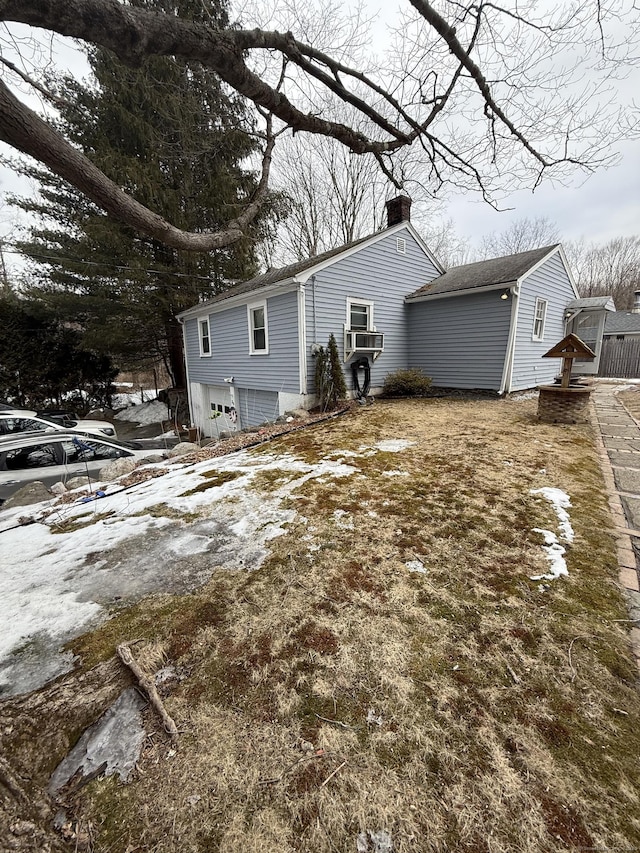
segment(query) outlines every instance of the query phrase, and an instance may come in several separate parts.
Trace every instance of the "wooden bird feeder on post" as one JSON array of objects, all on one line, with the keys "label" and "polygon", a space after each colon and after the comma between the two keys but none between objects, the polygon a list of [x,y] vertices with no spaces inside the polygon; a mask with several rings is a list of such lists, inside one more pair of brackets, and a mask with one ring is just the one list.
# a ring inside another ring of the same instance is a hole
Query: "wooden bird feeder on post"
[{"label": "wooden bird feeder on post", "polygon": [[591,391],[591,387],[584,385],[571,385],[571,376],[574,359],[578,358],[592,360],[596,358],[595,352],[575,334],[569,334],[541,357],[548,358],[562,358],[563,364],[560,385],[539,386],[538,418],[542,421],[550,423],[578,423],[586,420],[586,411]]}]

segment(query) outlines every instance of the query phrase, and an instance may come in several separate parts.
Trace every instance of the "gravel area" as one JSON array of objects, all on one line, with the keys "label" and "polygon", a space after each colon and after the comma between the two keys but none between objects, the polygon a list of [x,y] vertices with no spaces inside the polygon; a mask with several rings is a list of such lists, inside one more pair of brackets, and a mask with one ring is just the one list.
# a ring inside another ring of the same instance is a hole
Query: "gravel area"
[{"label": "gravel area", "polygon": [[350,411],[356,407],[356,403],[350,403],[330,412],[316,413],[311,413],[305,418],[295,418],[290,422],[267,424],[253,431],[241,432],[227,439],[205,445],[199,451],[176,457],[175,461],[181,464],[200,461],[210,458],[220,457],[239,450],[266,442],[274,438],[309,426],[324,421],[338,417]]}]

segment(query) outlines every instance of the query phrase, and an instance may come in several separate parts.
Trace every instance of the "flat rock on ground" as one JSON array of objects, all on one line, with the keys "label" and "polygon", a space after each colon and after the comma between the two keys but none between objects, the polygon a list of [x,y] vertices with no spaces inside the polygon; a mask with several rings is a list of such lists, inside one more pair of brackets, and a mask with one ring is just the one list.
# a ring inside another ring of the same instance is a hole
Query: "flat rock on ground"
[{"label": "flat rock on ground", "polygon": [[640,495],[640,470],[625,468],[614,468],[614,476],[617,487],[620,491],[630,493],[636,495]]},{"label": "flat rock on ground", "polygon": [[53,496],[41,481],[34,481],[21,488],[3,503],[3,509],[7,509],[15,507],[26,506],[38,503],[49,499]]}]

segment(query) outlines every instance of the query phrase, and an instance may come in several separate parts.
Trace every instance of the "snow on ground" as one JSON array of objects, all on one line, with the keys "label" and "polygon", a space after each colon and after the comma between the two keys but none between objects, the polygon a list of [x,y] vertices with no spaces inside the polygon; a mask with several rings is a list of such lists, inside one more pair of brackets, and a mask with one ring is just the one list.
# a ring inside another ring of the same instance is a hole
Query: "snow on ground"
[{"label": "snow on ground", "polygon": [[168,412],[166,404],[162,403],[158,400],[154,400],[143,403],[140,403],[138,398],[138,404],[130,406],[117,413],[114,419],[146,425],[160,424],[168,418]]},{"label": "snow on ground", "polygon": [[[145,402],[155,400],[157,393],[155,390],[145,389],[138,389],[136,392],[119,393],[112,395],[112,405],[115,410],[127,407],[139,405]],[[118,387],[124,387],[129,386],[133,387],[132,383],[118,383]]]},{"label": "snow on ground", "polygon": [[[218,565],[237,570],[258,568],[265,556],[268,540],[285,532],[283,527],[297,516],[294,510],[282,508],[282,501],[309,479],[346,477],[358,472],[358,467],[328,458],[311,465],[291,455],[243,452],[191,464],[165,462],[155,467],[167,473],[125,489],[116,484],[101,484],[107,496],[89,503],[64,504],[51,500],[36,505],[0,511],[0,663],[0,695],[12,695],[34,689],[72,667],[71,655],[60,653],[61,644],[102,622],[113,608],[127,605],[152,592],[185,593],[205,583]],[[256,474],[273,469],[289,471],[290,481],[268,493],[254,491],[250,486]],[[196,488],[212,484],[211,473],[234,478],[198,492]],[[194,514],[197,520],[182,521],[179,516]],[[20,524],[23,517],[35,518],[35,523]]]},{"label": "snow on ground", "polygon": [[539,495],[551,503],[554,510],[558,518],[560,532],[563,539],[566,543],[572,543],[574,539],[574,533],[567,510],[571,505],[569,496],[561,489],[549,487],[545,487],[537,489],[531,490],[530,494]]},{"label": "snow on ground", "polygon": [[549,487],[530,490],[531,495],[539,495],[551,504],[558,518],[558,526],[559,536],[552,531],[540,528],[533,528],[533,531],[542,534],[544,541],[542,547],[550,564],[549,572],[541,575],[531,576],[531,580],[537,581],[544,580],[553,580],[561,576],[568,576],[568,571],[564,555],[566,551],[561,542],[568,544],[574,541],[574,533],[567,510],[571,505],[569,496],[561,489]]},{"label": "snow on ground", "polygon": [[415,442],[402,439],[389,439],[380,441],[374,445],[374,451],[389,452],[400,452],[414,445]]}]

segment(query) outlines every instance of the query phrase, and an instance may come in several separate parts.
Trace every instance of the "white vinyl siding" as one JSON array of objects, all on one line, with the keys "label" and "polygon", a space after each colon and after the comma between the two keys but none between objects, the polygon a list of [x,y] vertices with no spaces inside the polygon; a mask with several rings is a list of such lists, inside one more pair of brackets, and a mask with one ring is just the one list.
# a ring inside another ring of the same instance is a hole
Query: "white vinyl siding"
[{"label": "white vinyl siding", "polygon": [[541,341],[544,339],[544,335],[547,307],[548,303],[545,299],[536,298],[534,314],[534,318],[532,336],[532,340],[537,341]]},{"label": "white vinyl siding", "polygon": [[200,319],[198,323],[199,334],[200,357],[210,357],[211,355],[210,330],[208,317],[204,319]]}]

